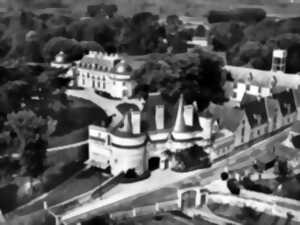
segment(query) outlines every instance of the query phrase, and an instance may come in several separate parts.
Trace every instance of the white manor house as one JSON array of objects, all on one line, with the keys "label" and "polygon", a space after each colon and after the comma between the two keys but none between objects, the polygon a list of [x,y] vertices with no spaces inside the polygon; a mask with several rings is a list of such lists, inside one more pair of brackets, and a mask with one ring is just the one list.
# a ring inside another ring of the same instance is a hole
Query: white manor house
[{"label": "white manor house", "polygon": [[133,91],[136,84],[132,78],[133,70],[132,66],[127,63],[122,57],[117,54],[110,54],[99,52],[91,51],[80,60],[75,62],[76,64],[76,70],[77,74],[76,79],[76,84],[78,87],[91,88],[103,92],[105,92],[116,98],[124,98],[133,96]]}]

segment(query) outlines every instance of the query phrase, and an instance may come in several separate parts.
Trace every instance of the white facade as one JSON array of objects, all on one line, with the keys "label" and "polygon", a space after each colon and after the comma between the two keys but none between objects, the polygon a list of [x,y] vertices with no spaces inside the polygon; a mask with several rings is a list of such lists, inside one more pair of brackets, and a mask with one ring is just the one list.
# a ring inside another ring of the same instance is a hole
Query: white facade
[{"label": "white facade", "polygon": [[83,59],[77,62],[77,84],[79,87],[90,88],[110,94],[112,97],[119,98],[131,97],[133,93],[133,90],[136,84],[134,80],[132,80],[132,68],[121,58],[117,55],[108,55],[103,53],[91,52],[89,54],[83,57]]},{"label": "white facade", "polygon": [[271,90],[271,89],[272,88],[255,85],[248,83],[239,82],[235,82],[233,86],[233,92],[231,98],[230,98],[232,101],[240,103],[242,100],[245,94],[249,94],[255,96],[264,98],[272,95]]},{"label": "white facade", "polygon": [[54,68],[63,69],[65,69],[71,67],[72,64],[67,62],[65,53],[62,51],[60,51],[55,57],[54,61],[51,62],[50,66]]}]

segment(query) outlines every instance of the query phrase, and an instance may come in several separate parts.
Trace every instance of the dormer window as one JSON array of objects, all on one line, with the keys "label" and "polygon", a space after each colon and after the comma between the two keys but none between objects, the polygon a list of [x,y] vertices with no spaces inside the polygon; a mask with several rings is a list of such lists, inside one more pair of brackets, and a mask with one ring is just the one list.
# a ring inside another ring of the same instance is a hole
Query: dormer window
[{"label": "dormer window", "polygon": [[257,114],[254,114],[253,117],[256,121],[257,125],[260,125],[262,120],[262,119],[261,115]]}]

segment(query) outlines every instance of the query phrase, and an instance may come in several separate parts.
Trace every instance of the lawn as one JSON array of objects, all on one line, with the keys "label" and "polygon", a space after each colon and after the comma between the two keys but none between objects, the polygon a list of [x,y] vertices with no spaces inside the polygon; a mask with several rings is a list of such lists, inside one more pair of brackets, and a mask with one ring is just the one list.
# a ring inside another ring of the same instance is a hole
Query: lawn
[{"label": "lawn", "polygon": [[70,144],[82,141],[87,139],[88,135],[88,126],[92,124],[97,125],[101,125],[107,118],[107,116],[103,109],[93,103],[89,101],[78,98],[72,97],[68,97],[70,104],[68,108],[58,113],[53,116],[58,122],[55,133],[50,137],[49,143],[49,147],[53,147]]},{"label": "lawn", "polygon": [[15,210],[14,214],[19,215],[23,215],[42,209],[44,200],[46,201],[49,207],[53,206],[60,203],[87,192],[91,190],[105,181],[108,177],[103,176],[100,170],[93,168],[87,170],[83,170],[63,183],[52,190],[47,197],[39,201],[34,204],[16,211]]}]

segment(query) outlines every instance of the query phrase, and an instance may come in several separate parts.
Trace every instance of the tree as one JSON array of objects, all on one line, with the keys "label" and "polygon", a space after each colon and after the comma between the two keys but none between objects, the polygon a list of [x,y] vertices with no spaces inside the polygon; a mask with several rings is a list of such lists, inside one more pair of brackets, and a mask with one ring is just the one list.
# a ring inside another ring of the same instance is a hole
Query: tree
[{"label": "tree", "polygon": [[229,179],[227,182],[227,186],[231,193],[235,195],[239,195],[240,193],[240,188],[237,180],[233,178]]},{"label": "tree", "polygon": [[23,110],[16,113],[11,113],[7,115],[7,119],[6,123],[7,129],[11,130],[15,134],[19,144],[18,153],[20,153],[20,159],[23,173],[33,178],[35,178],[42,174],[46,166],[46,150],[49,136],[55,131],[56,121],[54,121],[50,118],[45,119],[37,115],[33,112],[29,110]]},{"label": "tree", "polygon": [[278,160],[276,164],[275,165],[275,172],[279,174],[280,176],[285,177],[290,173],[290,169],[289,169],[287,160]]},{"label": "tree", "polygon": [[87,6],[87,15],[91,17],[94,17],[100,15],[109,17],[113,17],[118,10],[117,6],[113,4],[105,4],[101,3],[103,4],[91,5]]},{"label": "tree", "polygon": [[43,52],[43,56],[46,61],[50,61],[53,60],[55,55],[62,51],[67,55],[67,61],[72,61],[81,59],[84,53],[82,48],[79,42],[78,42],[74,39],[70,39],[63,37],[55,37],[51,39],[44,45]]},{"label": "tree", "polygon": [[231,21],[235,21],[249,23],[256,23],[266,18],[266,13],[263,9],[257,8],[236,8],[236,9],[224,11],[218,10],[212,10],[208,12],[207,18],[210,24],[211,23],[226,22]]},{"label": "tree", "polygon": [[160,91],[167,101],[168,100],[176,102],[181,92],[183,93],[188,103],[192,103],[193,101],[197,101],[199,108],[204,109],[208,104],[211,101],[218,103],[225,101],[224,92],[222,86],[223,86],[222,69],[222,61],[218,56],[208,52],[199,50],[193,53],[176,54],[172,55],[166,54],[153,54],[142,67],[134,74],[134,78],[138,84],[135,90],[138,96],[142,91],[142,96],[147,92]]},{"label": "tree", "polygon": [[174,34],[178,32],[182,27],[183,23],[179,18],[177,15],[169,15],[168,17],[167,15],[166,24],[166,30],[167,34]]},{"label": "tree", "polygon": [[222,172],[221,175],[220,175],[222,180],[225,181],[229,178],[229,176],[227,172]]},{"label": "tree", "polygon": [[235,45],[242,41],[244,37],[244,29],[245,25],[237,22],[220,22],[222,23],[217,23],[213,25],[209,32],[209,41],[213,46],[216,51],[227,51],[233,47]]}]

